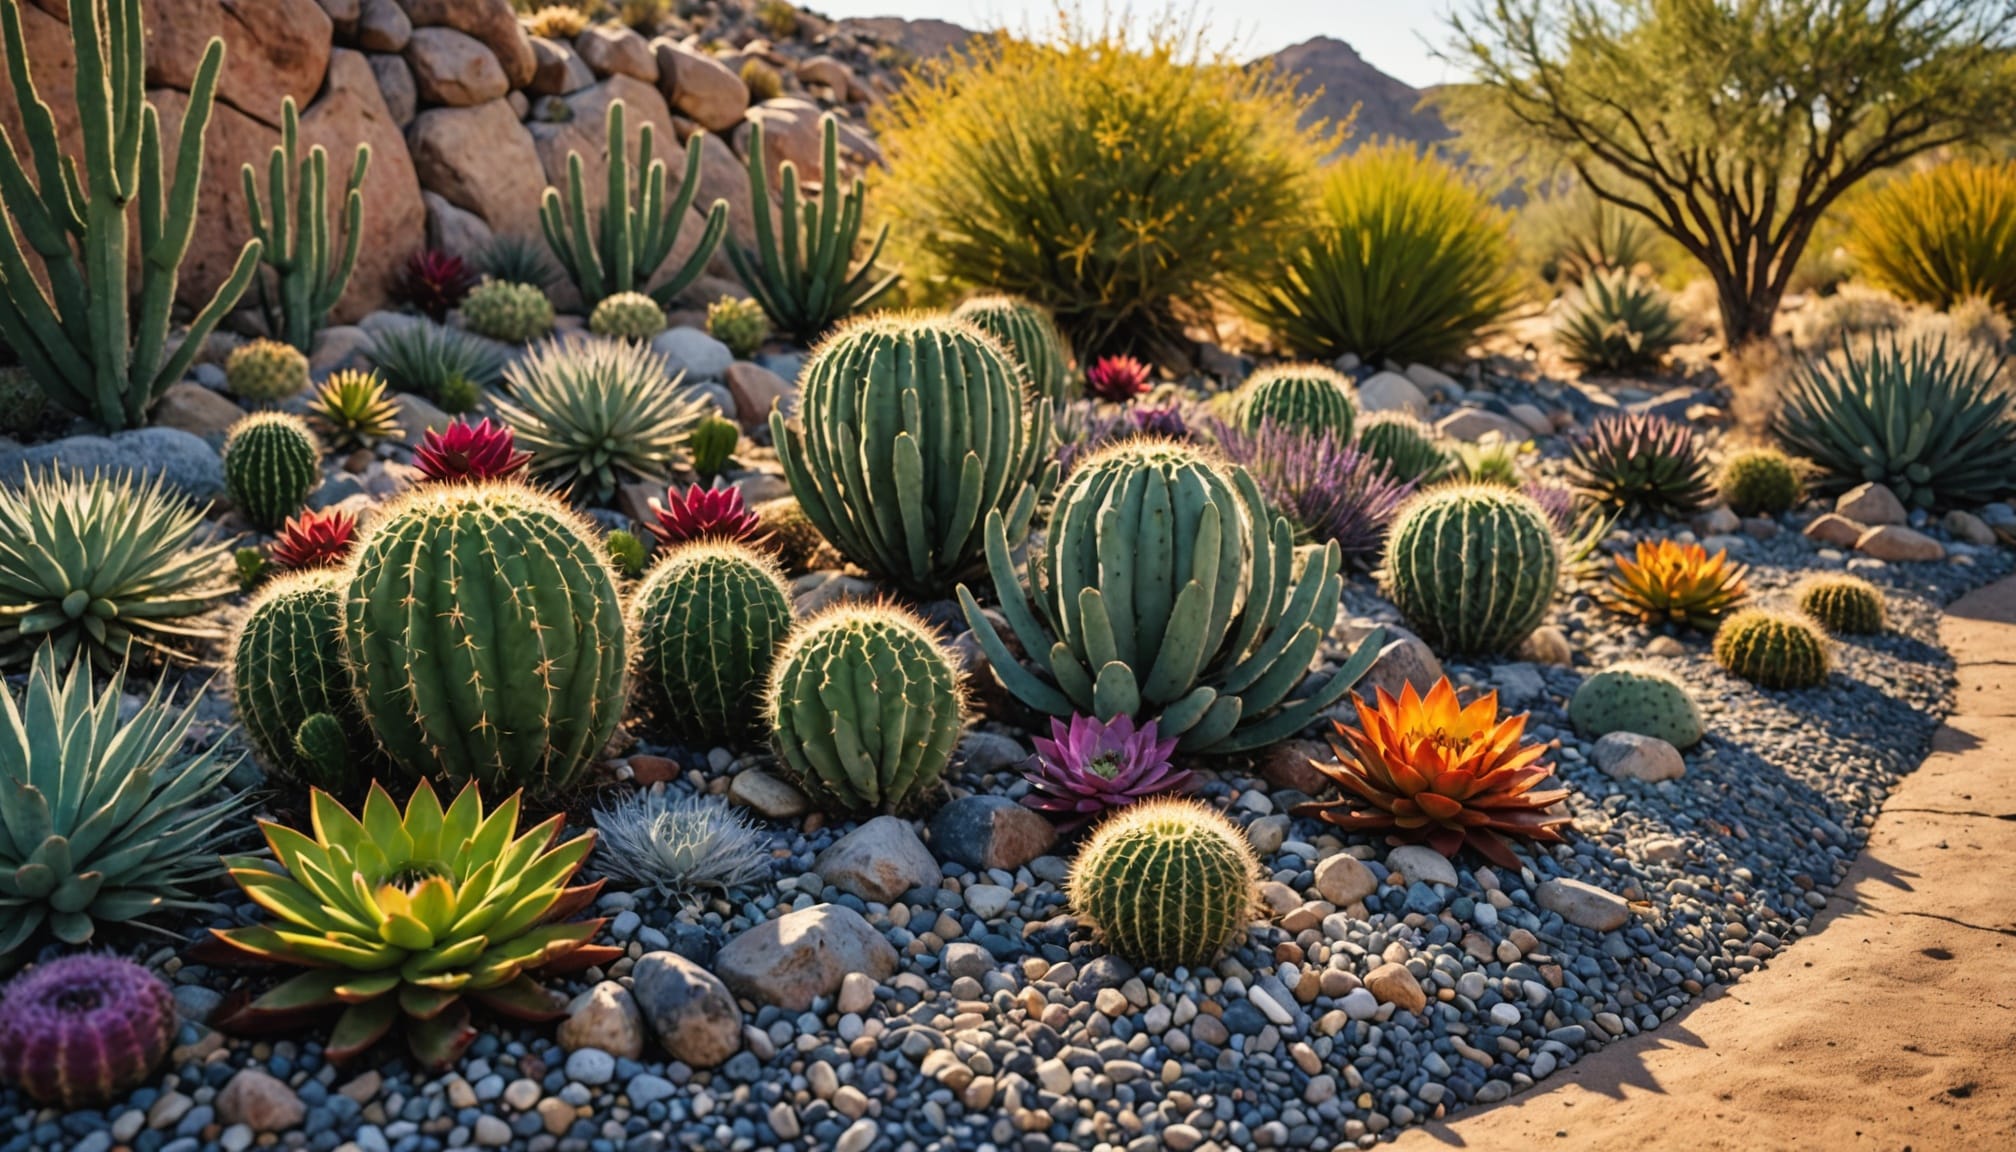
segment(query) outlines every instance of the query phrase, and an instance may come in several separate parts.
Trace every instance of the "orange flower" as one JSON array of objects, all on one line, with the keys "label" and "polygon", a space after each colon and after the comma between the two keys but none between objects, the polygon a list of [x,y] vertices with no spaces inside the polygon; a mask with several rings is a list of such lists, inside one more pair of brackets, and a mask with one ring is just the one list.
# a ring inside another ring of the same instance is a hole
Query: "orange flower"
[{"label": "orange flower", "polygon": [[1497,865],[1520,867],[1504,835],[1557,843],[1570,817],[1545,811],[1568,795],[1565,789],[1535,790],[1553,779],[1553,765],[1540,762],[1546,746],[1522,743],[1527,714],[1499,720],[1495,690],[1461,706],[1449,680],[1444,676],[1423,699],[1409,683],[1397,700],[1381,688],[1374,708],[1357,699],[1358,729],[1337,722],[1331,743],[1339,763],[1313,765],[1345,793],[1340,800],[1299,805],[1295,814],[1312,814],[1349,831],[1392,829],[1391,843],[1423,842],[1451,858],[1466,844]]},{"label": "orange flower", "polygon": [[1606,601],[1614,609],[1652,624],[1669,621],[1711,631],[1730,610],[1748,598],[1745,566],[1728,562],[1725,549],[1709,557],[1701,545],[1666,541],[1637,543],[1635,561],[1618,554]]}]

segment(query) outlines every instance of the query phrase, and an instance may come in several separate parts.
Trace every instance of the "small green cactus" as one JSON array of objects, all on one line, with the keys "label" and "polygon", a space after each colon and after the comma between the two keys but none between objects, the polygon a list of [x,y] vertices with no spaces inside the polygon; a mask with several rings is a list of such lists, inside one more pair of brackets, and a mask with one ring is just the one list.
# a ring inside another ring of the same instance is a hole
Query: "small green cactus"
[{"label": "small green cactus", "polygon": [[320,480],[320,447],[302,418],[290,413],[273,411],[253,413],[231,427],[222,455],[227,492],[253,526],[270,531],[279,528],[287,518],[300,511]]},{"label": "small green cactus", "polygon": [[277,341],[261,339],[244,344],[229,354],[225,369],[227,390],[241,399],[257,403],[268,403],[296,395],[307,388],[310,382],[310,369],[307,357],[291,345]]},{"label": "small green cactus", "polygon": [[791,598],[774,563],[762,554],[738,543],[703,539],[673,547],[654,565],[632,604],[633,624],[639,639],[644,679],[651,686],[658,713],[681,738],[727,739],[746,731],[756,716],[747,703],[767,682],[777,650],[791,627]]},{"label": "small green cactus", "polygon": [[1723,499],[1732,510],[1743,516],[1780,515],[1796,507],[1803,495],[1803,486],[1796,468],[1788,457],[1777,449],[1759,448],[1740,452],[1726,459],[1720,474],[1718,486]]},{"label": "small green cactus", "polygon": [[589,330],[597,335],[609,338],[639,341],[649,340],[666,329],[667,324],[664,310],[650,297],[638,292],[624,292],[607,297],[595,306],[589,317]]},{"label": "small green cactus", "polygon": [[1321,364],[1295,363],[1269,367],[1258,372],[1243,385],[1235,401],[1241,425],[1248,431],[1256,431],[1266,421],[1316,434],[1331,432],[1341,441],[1350,441],[1357,415],[1348,378]]},{"label": "small green cactus", "polygon": [[1385,565],[1388,594],[1412,627],[1436,650],[1457,655],[1510,651],[1543,621],[1557,586],[1561,561],[1553,529],[1544,511],[1527,495],[1497,486],[1469,483],[1435,488],[1411,500],[1397,515],[1387,546]]},{"label": "small green cactus", "polygon": [[1831,662],[1826,640],[1819,628],[1804,616],[1762,609],[1749,609],[1730,616],[1717,631],[1713,644],[1714,657],[1729,672],[1762,687],[1776,689],[1814,687],[1827,681]]},{"label": "small green cactus", "polygon": [[750,360],[770,337],[769,318],[758,301],[724,296],[708,306],[707,331],[712,337],[726,345],[737,359]]},{"label": "small green cactus", "polygon": [[1048,311],[1016,296],[992,295],[972,298],[955,309],[954,318],[966,320],[996,338],[1024,372],[1032,401],[1043,396],[1051,399],[1053,411],[1061,411],[1067,401],[1069,361],[1065,343]]},{"label": "small green cactus", "polygon": [[316,777],[325,780],[345,782],[355,779],[355,738],[346,732],[343,722],[331,713],[322,712],[309,715],[296,730],[292,746],[294,752],[301,762],[312,766]]},{"label": "small green cactus", "polygon": [[477,334],[506,343],[522,344],[546,335],[552,330],[554,319],[553,307],[543,290],[535,286],[490,280],[471,291],[460,307],[467,329]]},{"label": "small green cactus", "polygon": [[1829,632],[1839,635],[1863,635],[1880,633],[1886,629],[1886,614],[1882,595],[1875,586],[1858,577],[1842,574],[1828,574],[1809,577],[1796,588],[1797,603],[1802,610]]},{"label": "small green cactus", "polygon": [[1420,420],[1401,412],[1377,412],[1369,415],[1359,426],[1357,448],[1361,454],[1373,461],[1384,464],[1397,480],[1426,484],[1442,478],[1455,463],[1451,451],[1438,441],[1432,428]]},{"label": "small green cactus", "polygon": [[937,788],[964,726],[964,703],[955,660],[924,621],[897,606],[845,604],[800,624],[777,655],[767,691],[768,717],[779,760],[804,791],[833,813],[910,810]]},{"label": "small green cactus", "polygon": [[351,792],[360,781],[349,772],[350,754],[333,752],[326,732],[311,757],[297,747],[297,733],[311,717],[327,714],[337,726],[335,737],[345,749],[367,749],[371,740],[357,710],[346,667],[342,661],[343,577],[336,569],[315,569],[280,578],[267,586],[251,606],[230,647],[230,680],[236,708],[248,739],[261,762],[279,777],[339,794]]},{"label": "small green cactus", "polygon": [[710,478],[720,475],[740,444],[740,427],[733,422],[717,416],[709,416],[700,421],[688,435],[687,450],[693,471],[703,477]]},{"label": "small green cactus", "polygon": [[647,558],[645,545],[637,535],[628,531],[619,529],[611,532],[606,540],[609,557],[616,568],[625,578],[634,579],[643,573]]},{"label": "small green cactus", "polygon": [[1091,832],[1070,871],[1066,890],[1073,911],[1096,930],[1110,950],[1135,963],[1162,970],[1206,964],[1242,938],[1258,905],[1259,861],[1243,833],[1220,813],[1193,799],[1161,798],[1142,801],[1119,810]]},{"label": "small green cactus", "polygon": [[259,548],[247,546],[235,549],[233,553],[233,564],[240,590],[249,591],[258,585],[268,573],[271,567],[264,554]]},{"label": "small green cactus", "polygon": [[1583,734],[1600,737],[1616,730],[1664,739],[1678,748],[1689,748],[1705,736],[1705,722],[1697,704],[1679,678],[1652,666],[1625,664],[1601,671],[1584,680],[1569,704],[1569,719]]}]

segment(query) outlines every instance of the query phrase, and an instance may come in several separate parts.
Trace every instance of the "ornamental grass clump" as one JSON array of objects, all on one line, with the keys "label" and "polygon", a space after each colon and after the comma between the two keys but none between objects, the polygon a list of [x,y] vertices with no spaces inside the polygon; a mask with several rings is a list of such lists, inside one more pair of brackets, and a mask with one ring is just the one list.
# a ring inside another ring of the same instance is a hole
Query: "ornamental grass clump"
[{"label": "ornamental grass clump", "polygon": [[1711,467],[1705,448],[1689,426],[1657,415],[1633,414],[1603,416],[1573,442],[1566,475],[1580,494],[1628,519],[1662,516],[1678,518],[1691,515],[1710,505],[1714,497]]},{"label": "ornamental grass clump", "polygon": [[641,658],[639,667],[659,715],[672,734],[687,744],[745,736],[760,712],[751,705],[767,684],[774,660],[792,624],[792,604],[781,574],[764,554],[730,540],[702,540],[666,548],[635,594],[630,610]]},{"label": "ornamental grass clump", "polygon": [[1702,545],[1665,539],[1656,542],[1641,540],[1636,546],[1635,559],[1619,553],[1603,599],[1613,609],[1650,625],[1670,623],[1710,631],[1731,611],[1747,600],[1746,566],[1728,561],[1726,549],[1710,556]]},{"label": "ornamental grass clump", "polygon": [[0,999],[0,1083],[15,1084],[41,1106],[73,1111],[109,1104],[149,1080],[167,1057],[181,1022],[168,985],[142,966],[119,956],[85,953],[60,957],[40,964],[11,982]]},{"label": "ornamental grass clump", "polygon": [[1165,970],[1206,964],[1242,940],[1259,907],[1260,862],[1243,832],[1219,812],[1195,800],[1164,798],[1129,805],[1098,825],[1080,849],[1065,886],[1072,911],[1090,925],[1111,951],[1134,963]]},{"label": "ornamental grass clump", "polygon": [[531,474],[576,498],[594,504],[609,504],[622,484],[634,481],[666,483],[673,468],[683,461],[686,436],[713,408],[703,392],[672,375],[663,356],[642,342],[549,341],[532,349],[504,372],[511,398],[496,400],[497,415],[531,456]]},{"label": "ornamental grass clump", "polygon": [[1050,738],[1036,736],[1034,765],[1023,773],[1031,788],[1021,801],[1025,806],[1046,813],[1065,831],[1075,830],[1103,812],[1133,804],[1150,795],[1182,791],[1192,778],[1188,771],[1176,769],[1171,760],[1178,742],[1173,738],[1159,739],[1154,720],[1137,729],[1131,716],[1122,715],[1106,721],[1077,714],[1068,721],[1053,717],[1050,721]]},{"label": "ornamental grass clump", "polygon": [[1901,298],[1945,310],[1971,297],[1985,297],[2003,311],[2016,312],[2016,161],[1988,162],[1959,158],[1898,176],[1849,199],[1848,210],[1849,249],[1860,273]]},{"label": "ornamental grass clump", "polygon": [[1373,705],[1356,698],[1357,728],[1337,720],[1331,742],[1337,763],[1311,762],[1338,787],[1342,799],[1297,805],[1292,814],[1315,816],[1348,831],[1390,831],[1388,843],[1423,843],[1452,859],[1466,846],[1493,863],[1516,871],[1522,867],[1507,838],[1544,843],[1562,842],[1571,817],[1552,808],[1569,794],[1555,785],[1552,765],[1542,762],[1549,746],[1523,741],[1527,714],[1500,719],[1495,690],[1462,704],[1445,676],[1423,697],[1408,683],[1397,700],[1382,687]]},{"label": "ornamental grass clump", "polygon": [[481,402],[483,390],[497,383],[502,377],[503,357],[494,345],[434,322],[418,321],[379,330],[363,354],[394,390],[421,395],[452,415],[467,411]]},{"label": "ornamental grass clump", "polygon": [[600,835],[592,862],[603,875],[633,889],[643,889],[683,902],[694,902],[709,894],[732,896],[756,888],[771,879],[772,865],[765,834],[740,810],[721,797],[684,794],[658,784],[646,790],[634,791],[592,815]]}]

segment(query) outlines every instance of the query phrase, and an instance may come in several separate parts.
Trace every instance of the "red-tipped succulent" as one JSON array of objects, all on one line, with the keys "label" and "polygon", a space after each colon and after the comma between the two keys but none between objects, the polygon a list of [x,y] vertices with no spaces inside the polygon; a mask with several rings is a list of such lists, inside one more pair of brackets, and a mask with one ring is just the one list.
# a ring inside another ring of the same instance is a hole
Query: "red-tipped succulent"
[{"label": "red-tipped succulent", "polygon": [[472,425],[463,419],[452,420],[443,431],[427,430],[422,447],[416,453],[415,464],[427,481],[438,482],[465,479],[492,479],[510,476],[524,469],[532,454],[516,450],[512,430],[501,424],[493,425],[487,417]]},{"label": "red-tipped succulent", "polygon": [[356,519],[351,513],[332,509],[323,511],[305,511],[286,520],[272,548],[270,557],[273,563],[284,569],[298,570],[339,565],[347,558],[356,539]]},{"label": "red-tipped succulent", "polygon": [[1138,359],[1127,356],[1109,356],[1098,360],[1087,373],[1088,389],[1096,398],[1114,402],[1127,402],[1149,391],[1152,385],[1152,374],[1148,365]]},{"label": "red-tipped succulent", "polygon": [[1050,738],[1036,737],[1036,765],[1024,774],[1032,789],[1022,800],[1026,806],[1050,814],[1064,830],[1074,829],[1108,809],[1126,806],[1150,795],[1178,791],[1190,782],[1190,773],[1176,769],[1170,761],[1178,739],[1157,740],[1156,722],[1150,721],[1137,730],[1132,717],[1124,714],[1106,722],[1075,714],[1068,723],[1052,718]]},{"label": "red-tipped succulent", "polygon": [[646,526],[662,546],[706,538],[747,543],[755,543],[764,532],[762,520],[746,508],[741,490],[733,487],[705,488],[696,484],[680,492],[668,488],[666,501],[650,500],[655,521]]},{"label": "red-tipped succulent", "polygon": [[179,1024],[170,990],[153,973],[129,960],[109,955],[75,954],[38,965],[14,980],[0,1001],[0,1081],[16,1084],[39,1104],[71,1110],[108,1103],[146,1081],[168,1053]]},{"label": "red-tipped succulent", "polygon": [[479,281],[477,274],[462,257],[436,249],[420,249],[410,256],[395,286],[395,296],[438,323],[444,321],[450,311],[459,305]]}]

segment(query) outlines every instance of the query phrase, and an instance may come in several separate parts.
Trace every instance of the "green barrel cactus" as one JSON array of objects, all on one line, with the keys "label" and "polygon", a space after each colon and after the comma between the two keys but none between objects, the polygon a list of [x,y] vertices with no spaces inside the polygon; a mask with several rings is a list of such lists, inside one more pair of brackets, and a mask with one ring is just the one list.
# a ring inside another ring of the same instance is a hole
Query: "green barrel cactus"
[{"label": "green barrel cactus", "polygon": [[708,307],[706,326],[709,335],[725,344],[738,360],[749,360],[758,352],[771,335],[768,315],[757,301],[723,296]]},{"label": "green barrel cactus", "polygon": [[225,369],[227,390],[239,398],[257,403],[273,402],[293,396],[306,389],[310,382],[310,366],[306,355],[291,345],[280,341],[261,339],[249,342],[232,351],[227,358]]},{"label": "green barrel cactus", "polygon": [[1705,722],[1697,703],[1679,678],[1652,666],[1627,664],[1604,670],[1586,678],[1569,703],[1569,719],[1585,735],[1599,737],[1615,730],[1656,737],[1684,749],[1698,743],[1705,734]]},{"label": "green barrel cactus", "polygon": [[1047,310],[1016,296],[992,295],[973,298],[960,305],[952,315],[969,322],[996,338],[1023,370],[1032,398],[1049,398],[1054,411],[1060,411],[1068,399],[1069,359],[1064,339]]},{"label": "green barrel cactus", "polygon": [[421,486],[383,507],[353,559],[346,593],[344,643],[361,710],[387,756],[412,775],[459,782],[473,778],[495,795],[521,786],[538,796],[553,796],[601,751],[616,727],[625,701],[628,642],[612,570],[594,529],[553,496],[508,481]]},{"label": "green barrel cactus", "polygon": [[1795,466],[1784,453],[1767,447],[1738,452],[1725,461],[1719,476],[1718,487],[1724,502],[1739,515],[1750,516],[1783,514],[1797,505],[1803,496],[1803,485]]},{"label": "green barrel cactus", "polygon": [[1411,500],[1397,515],[1388,540],[1384,563],[1388,596],[1417,633],[1437,651],[1463,656],[1512,650],[1543,621],[1559,580],[1561,560],[1555,535],[1545,512],[1528,495],[1493,485],[1466,483],[1433,489]]},{"label": "green barrel cactus", "polygon": [[1799,608],[1829,632],[1839,635],[1863,635],[1880,633],[1886,629],[1886,613],[1882,595],[1875,586],[1858,577],[1842,574],[1815,575],[1801,582],[1795,592]]},{"label": "green barrel cactus", "polygon": [[1248,431],[1257,431],[1264,421],[1313,433],[1333,432],[1340,442],[1350,441],[1357,414],[1348,378],[1321,364],[1295,363],[1263,368],[1243,385],[1236,400],[1239,422]]},{"label": "green barrel cactus", "polygon": [[291,413],[257,412],[237,422],[230,430],[223,451],[223,467],[227,490],[234,503],[253,525],[263,530],[274,530],[303,508],[320,480],[320,446],[302,418]]},{"label": "green barrel cactus", "polygon": [[1780,689],[1814,687],[1827,681],[1831,664],[1825,637],[1818,627],[1803,616],[1759,608],[1739,612],[1724,620],[1713,641],[1714,658],[1729,672],[1764,688]]},{"label": "green barrel cactus", "polygon": [[1094,928],[1109,949],[1134,963],[1165,970],[1208,963],[1242,938],[1258,907],[1259,860],[1242,832],[1220,813],[1194,800],[1158,797],[1125,807],[1094,829],[1079,852],[1068,877],[1067,893],[1072,911]]},{"label": "green barrel cactus", "polygon": [[1375,462],[1385,465],[1394,478],[1402,482],[1414,481],[1425,484],[1441,478],[1449,471],[1454,461],[1450,450],[1439,442],[1432,428],[1420,420],[1401,412],[1380,412],[1371,414],[1358,425],[1357,448],[1362,455]]},{"label": "green barrel cactus", "polygon": [[1023,539],[1040,497],[1055,480],[1055,463],[1044,464],[1052,442],[1050,404],[1027,401],[1020,373],[993,341],[965,322],[935,314],[879,314],[848,323],[820,345],[800,377],[799,420],[788,425],[781,411],[770,414],[773,439],[788,482],[806,514],[845,557],[920,598],[940,595],[980,557],[987,517],[1001,511],[1010,542]]},{"label": "green barrel cactus", "polygon": [[667,325],[665,312],[652,297],[636,292],[623,292],[605,298],[595,306],[589,317],[589,330],[597,335],[610,338],[638,341],[648,340],[664,331]]},{"label": "green barrel cactus", "polygon": [[801,788],[821,806],[836,813],[911,810],[938,786],[964,725],[964,706],[955,659],[923,620],[893,605],[842,605],[801,624],[776,656],[767,693],[767,715],[779,760]]},{"label": "green barrel cactus", "polygon": [[522,344],[546,335],[553,329],[555,311],[544,291],[537,286],[490,279],[471,291],[460,306],[466,327],[476,334],[507,343]]},{"label": "green barrel cactus", "polygon": [[1186,752],[1249,751],[1295,733],[1342,696],[1375,658],[1384,636],[1374,633],[1348,662],[1324,678],[1305,677],[1339,608],[1342,554],[1335,542],[1309,551],[1299,570],[1291,525],[1269,509],[1249,474],[1184,443],[1135,437],[1101,450],[1079,464],[1059,495],[1044,550],[1029,559],[1023,580],[1017,579],[1002,515],[989,515],[987,548],[994,589],[1028,664],[1018,662],[968,589],[957,591],[965,615],[1004,688],[1030,707],[1061,718],[1078,713],[1156,721],[1162,737],[1179,737]]},{"label": "green barrel cactus", "polygon": [[790,628],[792,613],[790,596],[773,561],[746,546],[720,540],[702,540],[672,547],[651,569],[633,601],[632,614],[641,656],[641,670],[659,713],[682,738],[723,740],[745,732],[757,716],[750,702],[767,682],[776,653]]},{"label": "green barrel cactus", "polygon": [[[362,780],[350,767],[363,764],[372,740],[358,710],[342,655],[345,583],[340,571],[316,569],[280,578],[267,586],[250,607],[230,647],[230,684],[243,728],[259,760],[279,777],[341,795],[356,791]],[[337,724],[331,747],[319,746],[311,732],[308,755],[301,750],[299,737],[305,723],[320,715]]]},{"label": "green barrel cactus", "polygon": [[686,447],[691,467],[695,473],[703,477],[714,477],[722,472],[740,444],[740,427],[734,422],[711,414],[699,422],[688,435]]}]

